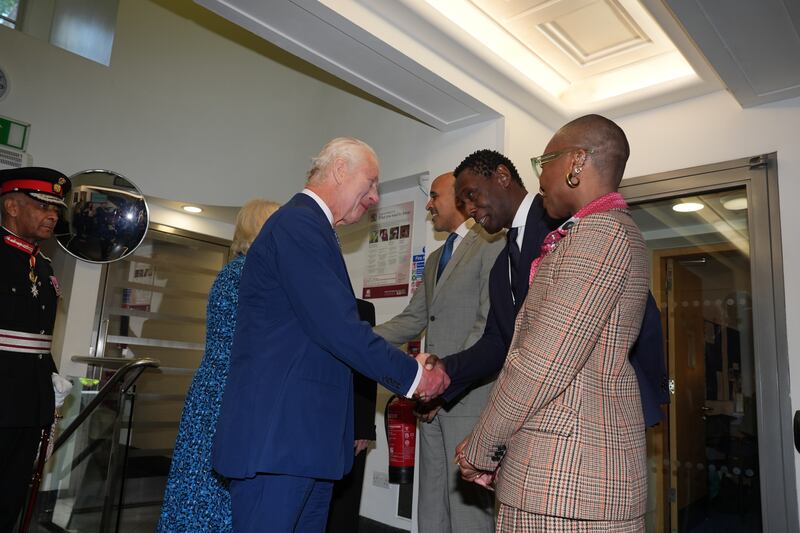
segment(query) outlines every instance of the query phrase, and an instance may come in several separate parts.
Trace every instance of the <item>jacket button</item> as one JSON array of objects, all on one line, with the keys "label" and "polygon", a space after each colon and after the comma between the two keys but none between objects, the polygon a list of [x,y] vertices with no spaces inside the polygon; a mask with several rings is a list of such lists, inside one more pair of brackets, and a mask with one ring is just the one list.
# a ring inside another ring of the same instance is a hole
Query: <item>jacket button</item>
[{"label": "jacket button", "polygon": [[432,315],[431,317],[430,315],[430,319],[431,323],[433,321],[435,321],[436,317]]},{"label": "jacket button", "polygon": [[38,354],[38,358],[40,361],[43,357],[42,354]]}]

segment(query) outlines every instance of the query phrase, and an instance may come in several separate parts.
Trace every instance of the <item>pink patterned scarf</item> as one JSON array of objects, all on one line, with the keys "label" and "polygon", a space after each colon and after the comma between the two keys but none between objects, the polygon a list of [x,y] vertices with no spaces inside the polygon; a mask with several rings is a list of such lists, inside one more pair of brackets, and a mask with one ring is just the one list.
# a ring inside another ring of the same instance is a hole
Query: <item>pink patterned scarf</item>
[{"label": "pink patterned scarf", "polygon": [[533,262],[531,266],[529,278],[529,286],[533,281],[534,277],[540,263],[548,254],[554,250],[557,244],[581,218],[593,214],[615,209],[627,209],[628,205],[621,194],[617,192],[611,192],[596,199],[584,206],[574,215],[555,230],[549,233],[544,240],[540,250],[540,254]]}]

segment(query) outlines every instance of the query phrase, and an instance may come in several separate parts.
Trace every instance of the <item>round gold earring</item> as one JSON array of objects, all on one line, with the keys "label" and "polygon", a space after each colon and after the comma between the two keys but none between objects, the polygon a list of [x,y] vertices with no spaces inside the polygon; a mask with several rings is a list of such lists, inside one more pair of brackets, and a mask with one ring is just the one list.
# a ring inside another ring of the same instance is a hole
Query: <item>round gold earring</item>
[{"label": "round gold earring", "polygon": [[570,188],[574,189],[580,185],[580,179],[576,176],[581,172],[577,168],[575,172],[571,171],[566,174],[565,179],[566,183]]}]

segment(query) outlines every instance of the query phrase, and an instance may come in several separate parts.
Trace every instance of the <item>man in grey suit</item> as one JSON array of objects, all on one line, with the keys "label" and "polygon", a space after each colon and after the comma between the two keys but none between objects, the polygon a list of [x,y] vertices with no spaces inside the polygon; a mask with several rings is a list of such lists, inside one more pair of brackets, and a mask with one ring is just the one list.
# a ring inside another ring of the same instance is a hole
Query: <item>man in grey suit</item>
[{"label": "man in grey suit", "polygon": [[[422,283],[403,312],[373,330],[391,343],[400,345],[426,332],[426,351],[433,353],[456,353],[470,346],[482,336],[489,308],[489,274],[497,256],[504,247],[504,238],[488,236],[481,226],[466,217],[456,204],[453,173],[447,173],[436,178],[431,185],[430,198],[426,208],[430,212],[435,230],[450,233],[445,244],[430,254],[426,262]],[[418,528],[420,533],[484,533],[494,531],[494,505],[492,493],[462,480],[451,458],[457,445],[470,433],[488,399],[491,383],[477,386],[449,404],[440,407],[425,406],[427,424],[421,424],[420,433]]]}]

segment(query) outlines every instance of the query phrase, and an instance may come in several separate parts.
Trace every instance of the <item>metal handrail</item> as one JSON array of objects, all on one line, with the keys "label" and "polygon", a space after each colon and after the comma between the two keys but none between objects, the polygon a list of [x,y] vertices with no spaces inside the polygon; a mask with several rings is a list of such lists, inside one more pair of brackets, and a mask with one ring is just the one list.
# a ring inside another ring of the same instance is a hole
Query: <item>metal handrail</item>
[{"label": "metal handrail", "polygon": [[57,438],[54,442],[51,456],[58,450],[77,429],[80,425],[101,403],[121,380],[132,370],[139,370],[139,374],[122,388],[123,393],[133,384],[141,373],[147,368],[156,368],[160,367],[160,361],[150,358],[141,358],[133,360],[118,358],[101,358],[78,356],[73,356],[71,361],[85,363],[98,366],[109,366],[127,361],[112,376],[103,386],[92,400]]},{"label": "metal handrail", "polygon": [[[92,400],[78,415],[53,443],[51,458],[55,453],[111,392],[131,371],[137,371],[136,376],[120,386],[120,393],[124,394],[135,382],[144,370],[148,368],[157,368],[161,365],[158,360],[150,358],[141,358],[133,360],[118,358],[101,358],[78,356],[73,356],[71,361],[85,363],[98,366],[109,366],[122,365],[103,386]],[[32,518],[45,463],[47,459],[48,431],[44,430],[38,456],[36,468],[31,482],[22,520],[18,529],[19,533],[27,533]]]}]

